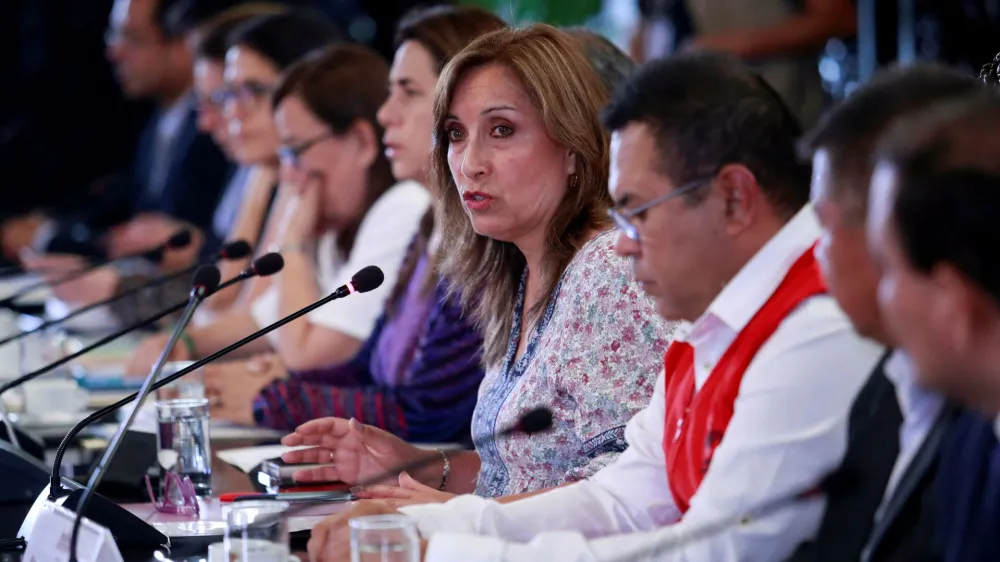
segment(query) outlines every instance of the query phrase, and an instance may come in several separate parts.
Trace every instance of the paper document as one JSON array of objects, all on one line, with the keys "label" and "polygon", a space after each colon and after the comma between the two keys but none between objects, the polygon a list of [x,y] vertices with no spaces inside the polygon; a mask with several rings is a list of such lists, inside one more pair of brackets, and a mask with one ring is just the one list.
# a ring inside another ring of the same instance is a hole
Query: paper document
[{"label": "paper document", "polygon": [[280,445],[269,445],[265,446],[248,447],[222,450],[217,452],[218,458],[229,464],[234,466],[243,472],[248,473],[261,463],[266,460],[277,458],[288,452],[312,448],[312,446],[301,446],[291,447]]}]

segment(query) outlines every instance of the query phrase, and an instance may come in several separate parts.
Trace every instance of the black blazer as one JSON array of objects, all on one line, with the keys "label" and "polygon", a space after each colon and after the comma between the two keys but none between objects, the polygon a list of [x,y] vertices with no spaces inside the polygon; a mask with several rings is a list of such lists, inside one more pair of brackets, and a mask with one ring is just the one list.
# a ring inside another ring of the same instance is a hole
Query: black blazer
[{"label": "black blazer", "polygon": [[898,432],[902,420],[894,387],[884,374],[884,365],[891,353],[890,349],[883,355],[856,398],[851,408],[848,427],[848,446],[841,466],[849,470],[856,479],[853,486],[827,498],[827,506],[815,539],[799,547],[787,562],[817,562],[821,561],[840,562],[858,560],[872,530],[875,512],[881,503],[888,480],[898,453]]},{"label": "black blazer", "polygon": [[102,254],[99,238],[109,228],[121,223],[141,212],[158,212],[192,224],[205,232],[211,232],[213,214],[231,173],[231,167],[223,154],[210,137],[197,129],[195,107],[191,104],[171,149],[170,159],[166,167],[166,178],[159,193],[152,193],[149,186],[155,148],[155,137],[159,114],[154,114],[140,136],[131,173],[106,185],[80,209],[60,220],[58,232],[46,249],[52,252],[67,252],[98,256]]},{"label": "black blazer", "polygon": [[889,500],[881,519],[874,527],[866,549],[861,558],[862,562],[927,562],[939,560],[935,543],[935,529],[936,513],[934,484],[938,470],[938,461],[942,445],[950,429],[958,411],[953,405],[945,405],[920,448],[910,463]]}]

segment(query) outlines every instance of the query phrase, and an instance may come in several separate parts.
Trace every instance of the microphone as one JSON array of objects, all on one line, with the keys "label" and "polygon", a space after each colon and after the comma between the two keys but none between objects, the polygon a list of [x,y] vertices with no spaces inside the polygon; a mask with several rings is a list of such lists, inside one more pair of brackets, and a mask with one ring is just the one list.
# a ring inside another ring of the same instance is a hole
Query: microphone
[{"label": "microphone", "polygon": [[648,544],[622,553],[620,561],[635,560],[657,553],[674,551],[732,528],[745,524],[751,520],[763,518],[799,502],[815,498],[821,495],[837,495],[852,492],[860,486],[861,476],[856,468],[849,466],[842,466],[824,475],[818,483],[792,493],[764,501],[758,505],[740,514],[723,515],[713,520],[691,526],[678,533],[665,535],[662,540],[651,540]]},{"label": "microphone", "polygon": [[[381,285],[384,279],[382,271],[374,266],[369,266],[359,271],[348,284],[339,288],[329,295],[204,358],[180,370],[157,381],[151,386],[150,391],[155,391],[171,383],[189,373],[252,342],[332,301],[354,293],[362,293],[370,291]],[[77,435],[89,425],[114,412],[136,399],[140,393],[136,392],[112,404],[90,414],[71,429],[62,440],[55,453],[50,481],[50,500],[54,500],[63,492],[60,479],[62,460],[66,451]],[[268,254],[257,259],[255,264],[270,256],[276,256],[263,265],[282,263],[279,254]],[[223,289],[227,283],[223,283],[217,290]]]},{"label": "microphone", "polygon": [[[186,299],[158,313],[104,337],[93,343],[73,353],[51,363],[43,367],[0,385],[0,395],[7,391],[33,379],[119,338],[126,334],[155,322],[182,309],[189,303]],[[277,272],[283,267],[283,260],[279,254],[271,253],[260,257],[251,264],[248,268],[232,279],[218,286],[217,290],[225,288],[237,282],[256,276],[267,276]]]},{"label": "microphone", "polygon": [[21,289],[9,296],[0,300],[0,306],[7,308],[14,306],[16,301],[41,288],[49,285],[54,287],[82,277],[90,273],[95,269],[104,266],[131,259],[142,258],[155,262],[162,261],[165,252],[169,249],[178,249],[190,245],[192,241],[192,235],[190,229],[183,229],[175,233],[164,243],[150,250],[118,257],[110,260],[104,260],[73,272],[51,283],[44,280],[30,285]]},{"label": "microphone", "polygon": [[105,475],[107,465],[117,452],[120,446],[125,432],[131,425],[152,388],[153,383],[158,377],[185,329],[190,322],[198,305],[219,287],[221,274],[216,265],[202,265],[195,273],[193,284],[185,310],[176,324],[167,343],[139,391],[136,405],[125,420],[121,423],[83,490],[76,507],[76,517],[73,524],[69,547],[69,557],[71,562],[77,562],[76,549],[79,537],[79,533],[86,507],[91,496]]},{"label": "microphone", "polygon": [[[144,284],[116,294],[109,298],[85,306],[72,311],[62,317],[46,321],[32,329],[0,339],[0,346],[9,343],[59,324],[97,308],[110,304],[131,296],[149,288],[155,287],[177,279],[183,276],[191,274],[199,265],[195,265],[180,271],[153,279]],[[218,259],[231,260],[244,258],[252,252],[252,248],[246,241],[238,240],[226,244],[218,253]]]},{"label": "microphone", "polygon": [[[35,523],[31,515],[36,506],[40,507],[47,501],[53,502],[62,499],[64,507],[71,508],[80,498],[79,491],[72,493],[77,483],[59,478],[62,457],[75,437],[89,422],[85,420],[73,429],[61,443],[54,465],[56,470],[54,479],[46,466],[39,472],[37,465],[26,462],[18,452],[0,440],[0,510],[6,509],[14,517],[20,517],[24,522],[19,533],[26,536],[30,533]],[[97,494],[92,497],[87,516],[98,524],[111,529],[120,547],[135,549],[144,553],[163,544],[166,539],[164,535],[116,504]],[[0,393],[23,383],[146,324],[157,320],[184,307],[187,300],[153,317],[105,338],[72,355],[44,368],[24,376],[0,388]],[[248,277],[270,275],[281,269],[283,262],[279,255],[269,254],[259,258],[237,277],[219,286],[230,285]],[[31,505],[24,505],[24,497],[36,496],[37,500]],[[130,401],[120,401],[115,409],[104,409],[103,414],[108,413]],[[15,503],[6,498],[19,498]]]}]

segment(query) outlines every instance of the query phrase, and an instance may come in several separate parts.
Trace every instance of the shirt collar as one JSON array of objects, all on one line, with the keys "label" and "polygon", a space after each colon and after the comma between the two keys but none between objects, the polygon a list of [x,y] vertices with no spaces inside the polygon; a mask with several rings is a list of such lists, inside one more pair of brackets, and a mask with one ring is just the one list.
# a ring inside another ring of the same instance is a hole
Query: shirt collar
[{"label": "shirt collar", "polygon": [[935,416],[943,400],[938,394],[924,389],[918,385],[916,368],[908,354],[901,350],[894,350],[884,366],[883,371],[886,377],[893,385],[903,419],[907,420],[917,416]]},{"label": "shirt collar", "polygon": [[773,294],[793,265],[819,238],[821,230],[811,204],[806,204],[781,230],[764,245],[722,289],[702,316],[692,324],[686,323],[680,327],[677,336],[684,340],[696,333],[704,330],[703,326],[716,324],[708,317],[714,317],[736,333],[742,331],[748,322]]}]

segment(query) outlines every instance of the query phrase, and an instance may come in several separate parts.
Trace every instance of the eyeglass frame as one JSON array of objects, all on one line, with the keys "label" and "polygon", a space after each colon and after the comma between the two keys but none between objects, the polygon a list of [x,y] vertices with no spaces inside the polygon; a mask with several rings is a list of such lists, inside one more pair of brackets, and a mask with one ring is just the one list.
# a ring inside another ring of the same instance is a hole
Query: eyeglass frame
[{"label": "eyeglass frame", "polygon": [[220,101],[224,104],[231,100],[239,104],[245,105],[251,101],[255,104],[259,103],[265,96],[271,96],[274,92],[277,86],[264,84],[256,81],[248,81],[238,85],[228,84],[212,94],[217,94]]},{"label": "eyeglass frame", "polygon": [[714,178],[702,178],[687,183],[651,200],[632,208],[610,208],[607,212],[617,229],[630,239],[639,242],[639,235],[637,226],[632,223],[631,219],[652,208],[666,202],[684,195],[707,183],[711,182]]},{"label": "eyeglass frame", "polygon": [[280,162],[286,162],[298,170],[300,164],[300,160],[305,153],[320,142],[336,136],[332,131],[327,131],[318,135],[295,146],[280,146],[277,151]]}]

